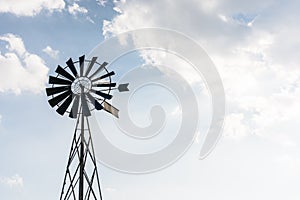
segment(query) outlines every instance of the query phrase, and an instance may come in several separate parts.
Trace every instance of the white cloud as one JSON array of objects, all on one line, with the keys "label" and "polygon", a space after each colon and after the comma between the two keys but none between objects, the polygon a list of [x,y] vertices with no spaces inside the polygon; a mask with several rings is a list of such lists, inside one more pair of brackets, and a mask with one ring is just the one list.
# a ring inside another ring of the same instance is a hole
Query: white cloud
[{"label": "white cloud", "polygon": [[11,34],[0,35],[0,40],[4,41],[8,43],[6,47],[8,51],[4,53],[0,52],[0,80],[1,78],[0,87],[0,92],[12,92],[19,95],[22,91],[27,91],[35,93],[38,93],[45,89],[44,88],[47,79],[48,69],[45,64],[42,58],[35,54],[29,53],[26,49],[22,40],[19,36]]},{"label": "white cloud", "polygon": [[23,179],[20,175],[16,174],[14,176],[10,177],[5,177],[0,179],[1,183],[6,185],[10,187],[11,188],[22,188],[24,185]]},{"label": "white cloud", "polygon": [[95,22],[91,17],[88,16],[87,15],[86,20],[93,24],[95,24]]},{"label": "white cloud", "polygon": [[73,3],[73,5],[69,6],[68,9],[69,13],[73,15],[81,14],[85,14],[88,13],[88,10],[84,7],[79,6],[77,3]]},{"label": "white cloud", "polygon": [[219,14],[218,17],[224,22],[228,22],[229,21],[227,17],[225,15]]},{"label": "white cloud", "polygon": [[106,6],[104,5],[108,2],[105,0],[97,0],[98,4],[104,7]]},{"label": "white cloud", "polygon": [[121,9],[118,7],[113,7],[113,10],[117,12],[118,13],[122,14],[123,13]]},{"label": "white cloud", "polygon": [[61,11],[65,8],[65,4],[64,0],[32,0],[28,1],[12,0],[0,0],[0,13],[10,13],[14,14],[18,16],[34,16],[38,14],[43,10],[49,11],[50,12],[57,11]]},{"label": "white cloud", "polygon": [[[144,6],[141,6],[140,3],[135,4],[131,3],[132,4],[123,4],[118,6],[120,7],[118,7],[120,10],[122,5],[124,6],[122,8],[125,12],[121,14],[116,17],[110,22],[106,20],[103,21],[103,33],[105,37],[110,36],[110,34],[115,34],[134,29],[142,27],[145,27],[150,26],[155,24],[151,22],[153,21],[154,17],[149,17],[147,13],[147,11],[148,7]],[[144,22],[143,24],[143,20],[145,20]]]},{"label": "white cloud", "polygon": [[58,57],[59,51],[58,50],[54,50],[49,46],[48,46],[42,50],[44,52],[51,57],[55,59],[59,58]]},{"label": "white cloud", "polygon": [[[299,38],[297,34],[300,30],[297,25],[299,17],[296,13],[297,1],[293,1],[289,4],[277,3],[272,0],[262,1],[201,1],[191,0],[173,3],[167,0],[163,0],[156,4],[151,1],[141,0],[131,0],[123,4],[118,2],[114,3],[122,12],[110,21],[103,21],[103,36],[108,37],[125,31],[148,27],[160,27],[172,29],[182,32],[190,36],[205,48],[217,67],[224,82],[228,105],[227,127],[224,133],[232,138],[242,138],[251,133],[269,140],[276,142],[272,137],[284,138],[283,146],[294,146],[291,142],[299,120],[294,111],[300,109],[300,88],[300,73]],[[142,52],[141,56],[147,62],[162,63],[166,56],[156,52],[150,51],[148,53]],[[173,66],[179,66],[179,70],[187,71],[180,61],[173,60]],[[166,8],[162,13],[161,8]],[[188,77],[194,77],[190,73]]]},{"label": "white cloud", "polygon": [[8,34],[0,36],[0,40],[6,41],[9,44],[6,47],[8,50],[12,52],[15,51],[18,55],[23,56],[26,52],[26,50],[22,39],[19,37],[15,35],[11,34]]},{"label": "white cloud", "polygon": [[113,0],[113,3],[116,5],[121,4],[125,4],[126,2],[126,0]]}]

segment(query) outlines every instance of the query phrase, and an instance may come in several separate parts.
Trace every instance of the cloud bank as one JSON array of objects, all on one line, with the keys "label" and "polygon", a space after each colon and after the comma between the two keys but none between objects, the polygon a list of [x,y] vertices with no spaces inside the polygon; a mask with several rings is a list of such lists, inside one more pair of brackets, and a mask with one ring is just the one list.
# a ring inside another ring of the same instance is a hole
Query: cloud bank
[{"label": "cloud bank", "polygon": [[62,11],[64,9],[65,5],[65,4],[64,0],[32,0],[28,1],[10,0],[0,0],[0,13],[10,13],[19,16],[34,16],[38,14],[44,10],[50,12],[58,11]]},{"label": "cloud bank", "polygon": [[0,36],[0,41],[1,41],[7,44],[5,53],[0,52],[0,80],[1,78],[0,87],[0,92],[12,92],[16,94],[19,94],[24,91],[35,93],[38,93],[45,89],[44,88],[47,79],[47,75],[49,70],[42,58],[35,54],[30,53],[26,49],[22,39],[18,36],[13,34],[6,34]]},{"label": "cloud bank", "polygon": [[[298,118],[293,110],[300,110],[299,102],[300,98],[300,71],[299,38],[296,34],[300,32],[298,24],[300,18],[296,9],[299,5],[298,1],[281,2],[273,0],[261,1],[201,1],[191,0],[172,3],[167,0],[156,1],[136,0],[132,0],[125,2],[115,0],[115,7],[122,12],[110,21],[103,20],[103,35],[107,38],[122,32],[139,28],[154,27],[160,27],[179,31],[191,37],[204,47],[216,65],[223,80],[226,92],[228,105],[225,132],[226,138],[240,139],[253,135],[269,139],[285,137],[287,141],[292,141],[299,122]],[[157,63],[165,62],[164,56],[156,52],[142,52],[142,56],[146,62]],[[170,66],[175,66],[186,74],[189,79],[195,80],[193,74],[188,72],[180,62],[172,60]],[[287,143],[280,140],[273,141],[283,145]]]}]

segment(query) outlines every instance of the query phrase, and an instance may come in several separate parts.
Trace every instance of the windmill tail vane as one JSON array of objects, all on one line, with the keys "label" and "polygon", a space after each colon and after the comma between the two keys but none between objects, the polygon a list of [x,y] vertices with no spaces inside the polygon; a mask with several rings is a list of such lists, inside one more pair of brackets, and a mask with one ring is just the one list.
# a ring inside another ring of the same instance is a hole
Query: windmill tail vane
[{"label": "windmill tail vane", "polygon": [[97,57],[93,57],[91,60],[86,60],[84,55],[79,57],[79,61],[73,62],[72,57],[66,62],[67,67],[58,66],[55,71],[58,75],[54,76],[49,76],[49,83],[51,87],[46,88],[46,95],[50,98],[48,101],[51,107],[56,107],[56,111],[61,115],[67,114],[71,118],[77,119],[76,125],[68,160],[60,200],[102,200],[100,181],[96,163],[96,158],[93,145],[89,120],[93,110],[103,110],[118,118],[119,116],[119,110],[109,103],[108,101],[112,99],[112,91],[124,92],[129,91],[128,87],[128,83],[118,85],[112,81],[112,77],[116,72],[110,71],[105,67],[109,64],[106,61],[101,64],[97,62]]}]

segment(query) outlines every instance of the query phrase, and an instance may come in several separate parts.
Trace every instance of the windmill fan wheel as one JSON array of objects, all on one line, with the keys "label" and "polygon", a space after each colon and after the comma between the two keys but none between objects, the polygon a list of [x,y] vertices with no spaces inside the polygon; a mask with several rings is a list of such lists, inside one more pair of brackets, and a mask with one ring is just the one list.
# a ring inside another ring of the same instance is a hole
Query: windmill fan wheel
[{"label": "windmill fan wheel", "polygon": [[106,102],[112,98],[111,91],[117,84],[112,82],[112,76],[115,74],[114,71],[108,71],[106,67],[109,63],[105,62],[101,64],[97,62],[97,57],[94,57],[90,60],[85,60],[85,55],[79,57],[79,61],[73,62],[71,57],[66,63],[66,67],[58,66],[55,71],[58,75],[54,76],[49,76],[49,84],[53,86],[46,89],[46,95],[51,98],[48,101],[52,107],[57,107],[56,111],[61,115],[68,113],[70,118],[77,118],[77,114],[82,114],[85,116],[91,116],[91,111],[95,109],[99,111],[103,109],[113,114],[117,117],[118,110]]}]

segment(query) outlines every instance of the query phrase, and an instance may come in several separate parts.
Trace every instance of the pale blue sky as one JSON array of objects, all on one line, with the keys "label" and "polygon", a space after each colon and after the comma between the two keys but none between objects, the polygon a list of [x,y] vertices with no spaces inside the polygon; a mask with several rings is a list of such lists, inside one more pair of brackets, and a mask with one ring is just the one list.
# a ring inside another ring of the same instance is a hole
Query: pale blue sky
[{"label": "pale blue sky", "polygon": [[[298,0],[282,1],[277,0],[255,1],[215,0],[161,1],[134,0],[108,1],[102,5],[95,0],[72,0],[32,1],[28,7],[21,1],[12,1],[0,0],[0,195],[0,200],[51,200],[59,198],[75,121],[59,116],[48,104],[44,90],[48,74],[52,74],[58,64],[62,64],[70,57],[76,58],[89,52],[106,38],[121,32],[146,27],[160,27],[179,31],[192,38],[204,48],[215,64],[224,83],[227,101],[227,113],[223,136],[213,153],[204,160],[198,160],[203,135],[198,136],[199,141],[175,164],[159,172],[145,175],[122,174],[99,164],[104,200],[120,199],[145,200],[151,199],[228,200],[263,200],[267,199],[280,200],[298,200],[300,196],[299,188],[300,174],[300,139],[299,135],[300,89],[300,73],[299,4]],[[200,77],[196,76],[177,58],[150,51],[146,53],[134,53],[126,56],[115,63],[116,69],[123,68],[121,74],[143,62],[161,63],[178,67],[185,77],[189,79],[197,95],[199,110],[202,114],[198,128],[201,133],[207,131],[210,115],[208,97]],[[147,93],[141,93],[134,100],[139,107],[150,105]],[[148,114],[132,111],[136,121],[148,123]],[[105,114],[98,119],[105,120],[109,116]],[[115,135],[109,139],[116,139]]]}]

